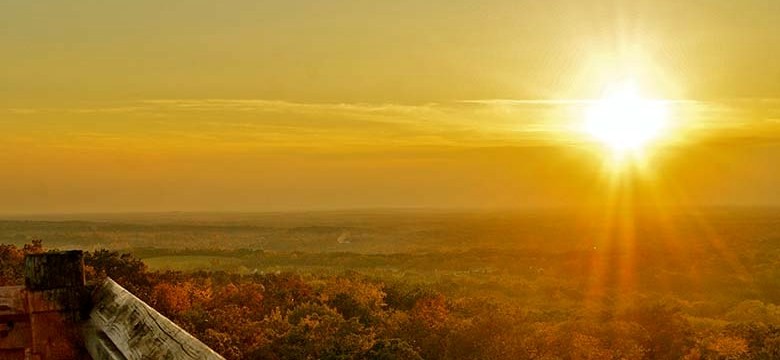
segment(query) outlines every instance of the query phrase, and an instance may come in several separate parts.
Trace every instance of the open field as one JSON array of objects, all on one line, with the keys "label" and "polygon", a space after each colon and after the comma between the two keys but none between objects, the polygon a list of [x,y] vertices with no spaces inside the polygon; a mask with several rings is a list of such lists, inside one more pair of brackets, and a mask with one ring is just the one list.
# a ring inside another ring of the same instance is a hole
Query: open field
[{"label": "open field", "polygon": [[195,271],[208,269],[214,271],[222,271],[238,273],[247,273],[249,270],[241,265],[241,259],[233,257],[221,256],[193,255],[181,255],[177,256],[159,256],[146,258],[142,259],[151,271],[165,271],[169,270],[180,271]]},{"label": "open field", "polygon": [[636,214],[629,230],[620,222],[596,221],[592,212],[559,211],[525,212],[426,212],[420,211],[328,212],[248,214],[191,214],[187,213],[48,217],[28,220],[8,219],[0,221],[0,243],[22,244],[38,237],[49,247],[128,250],[145,261],[151,270],[224,271],[245,274],[287,272],[318,274],[352,271],[379,278],[435,284],[452,292],[480,290],[487,294],[517,298],[542,300],[558,288],[573,289],[556,293],[561,301],[580,301],[594,281],[607,288],[620,287],[623,295],[648,292],[673,295],[692,302],[715,302],[725,308],[746,298],[780,304],[780,210],[725,208],[696,211],[675,210],[660,214],[649,210]]}]

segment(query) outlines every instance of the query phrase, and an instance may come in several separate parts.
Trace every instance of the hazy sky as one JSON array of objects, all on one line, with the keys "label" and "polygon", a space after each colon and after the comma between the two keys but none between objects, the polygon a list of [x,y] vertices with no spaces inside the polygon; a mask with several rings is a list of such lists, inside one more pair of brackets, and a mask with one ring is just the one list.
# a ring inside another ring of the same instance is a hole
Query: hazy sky
[{"label": "hazy sky", "polygon": [[359,207],[488,207],[565,205],[601,201],[609,191],[601,150],[573,130],[581,116],[583,99],[596,99],[607,84],[631,76],[649,97],[670,99],[675,130],[646,163],[645,180],[666,203],[780,205],[780,1],[773,0],[609,1],[293,1],[40,1],[4,0],[0,6],[0,213],[191,210],[262,210]]}]

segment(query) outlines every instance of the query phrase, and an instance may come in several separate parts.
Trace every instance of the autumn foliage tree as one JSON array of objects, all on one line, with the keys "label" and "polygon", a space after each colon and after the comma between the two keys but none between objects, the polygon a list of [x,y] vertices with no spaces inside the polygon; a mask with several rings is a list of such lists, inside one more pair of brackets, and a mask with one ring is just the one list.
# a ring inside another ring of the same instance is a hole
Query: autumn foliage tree
[{"label": "autumn foliage tree", "polygon": [[[105,250],[85,253],[85,261],[91,281],[110,277],[228,359],[353,359],[357,360],[486,359],[742,359],[780,359],[780,317],[776,306],[764,301],[750,300],[737,302],[723,312],[722,320],[703,324],[685,312],[679,302],[649,298],[627,304],[623,308],[608,307],[594,312],[571,302],[567,305],[526,304],[489,297],[449,292],[441,286],[378,279],[352,272],[326,275],[305,275],[289,272],[243,275],[224,272],[204,272],[148,271],[143,262],[131,254]],[[0,244],[0,284],[20,284],[24,253],[44,251],[39,241],[23,248]]]}]

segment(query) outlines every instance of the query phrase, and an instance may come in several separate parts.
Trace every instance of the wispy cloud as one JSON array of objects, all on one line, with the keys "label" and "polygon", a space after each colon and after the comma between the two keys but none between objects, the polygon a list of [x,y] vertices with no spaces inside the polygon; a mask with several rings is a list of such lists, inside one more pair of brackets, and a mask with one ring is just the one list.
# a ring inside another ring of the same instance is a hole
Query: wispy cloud
[{"label": "wispy cloud", "polygon": [[[343,146],[402,145],[439,145],[476,146],[504,144],[518,146],[543,143],[569,143],[577,137],[573,132],[581,116],[581,108],[594,100],[586,99],[476,99],[424,104],[364,103],[312,103],[257,99],[149,99],[81,107],[45,108],[5,108],[11,116],[0,122],[0,130],[5,129],[6,137],[15,132],[20,136],[31,136],[43,130],[83,142],[118,142],[124,139],[135,139],[139,143],[161,141],[183,144],[206,142],[225,145],[259,147],[266,146],[307,146],[319,144],[339,144]],[[743,138],[759,130],[763,136],[780,138],[780,99],[731,99],[715,101],[669,100],[677,126],[689,137],[704,136]]]},{"label": "wispy cloud", "polygon": [[461,100],[457,103],[488,105],[516,105],[520,106],[527,105],[544,105],[557,106],[562,105],[585,104],[593,102],[591,99],[476,99],[474,100]]}]

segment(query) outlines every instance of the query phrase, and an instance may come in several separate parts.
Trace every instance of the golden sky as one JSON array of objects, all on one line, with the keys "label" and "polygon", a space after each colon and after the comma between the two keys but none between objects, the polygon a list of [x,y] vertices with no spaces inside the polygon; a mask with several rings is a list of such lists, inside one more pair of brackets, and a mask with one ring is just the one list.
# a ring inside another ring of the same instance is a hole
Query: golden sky
[{"label": "golden sky", "polygon": [[605,196],[603,153],[572,130],[585,102],[598,97],[606,84],[631,76],[650,97],[669,100],[675,131],[647,162],[648,183],[665,188],[664,203],[778,205],[780,199],[780,69],[780,2],[775,0],[623,1],[219,1],[0,1],[0,213],[131,211],[316,209],[370,207],[508,207],[568,205],[595,202]]}]

